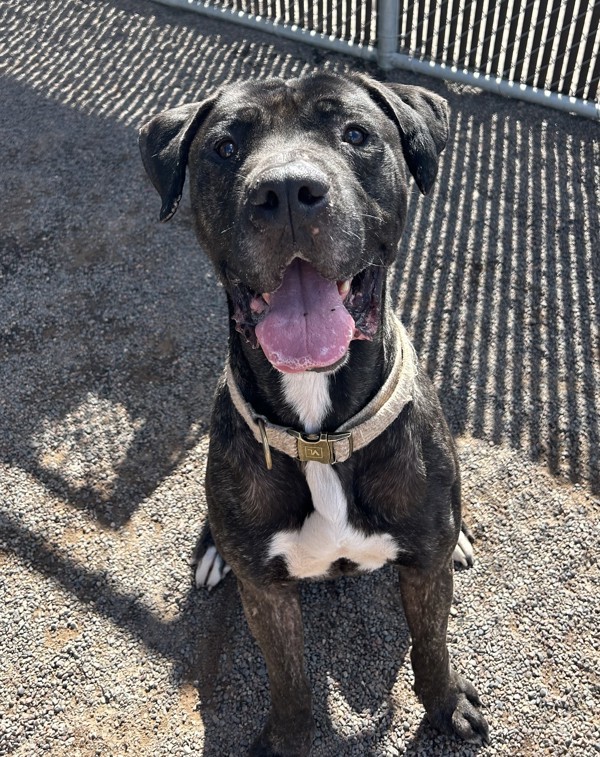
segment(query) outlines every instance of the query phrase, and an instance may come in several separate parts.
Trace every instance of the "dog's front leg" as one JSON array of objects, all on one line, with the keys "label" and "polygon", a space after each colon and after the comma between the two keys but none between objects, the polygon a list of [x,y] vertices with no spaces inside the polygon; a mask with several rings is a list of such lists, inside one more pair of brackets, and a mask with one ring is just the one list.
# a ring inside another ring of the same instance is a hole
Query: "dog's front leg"
[{"label": "dog's front leg", "polygon": [[246,617],[252,633],[265,657],[271,692],[271,711],[263,731],[253,745],[250,754],[257,757],[262,756],[301,757],[310,753],[314,729],[311,702],[311,694],[304,668],[304,645],[302,615],[297,587],[293,585],[282,585],[260,588],[245,581],[239,581],[239,588]]},{"label": "dog's front leg", "polygon": [[454,733],[469,741],[487,744],[488,734],[487,723],[479,711],[480,702],[478,694],[472,684],[456,673],[450,665],[446,639],[447,627],[453,592],[453,575],[452,562],[448,561],[441,570],[429,572],[406,569],[400,569],[400,581],[403,604],[412,640],[411,660],[415,679],[415,691],[421,700],[433,725],[446,733]]}]

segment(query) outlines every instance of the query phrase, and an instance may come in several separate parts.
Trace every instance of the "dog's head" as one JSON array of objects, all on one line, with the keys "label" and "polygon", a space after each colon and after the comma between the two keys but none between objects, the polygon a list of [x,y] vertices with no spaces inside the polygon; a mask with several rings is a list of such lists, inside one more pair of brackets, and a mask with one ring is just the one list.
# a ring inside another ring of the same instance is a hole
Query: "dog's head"
[{"label": "dog's head", "polygon": [[406,216],[406,166],[425,194],[434,184],[439,156],[445,145],[449,128],[445,100],[418,87],[380,83],[368,77],[319,74],[300,79],[247,82],[229,86],[202,102],[179,107],[155,117],[141,129],[140,146],[144,165],[162,200],[161,221],[169,220],[178,208],[188,167],[192,205],[198,239],[211,259],[229,294],[238,330],[254,345],[260,344],[271,363],[284,372],[332,367],[344,358],[351,339],[372,338],[379,325],[381,289],[386,269],[395,257]]}]

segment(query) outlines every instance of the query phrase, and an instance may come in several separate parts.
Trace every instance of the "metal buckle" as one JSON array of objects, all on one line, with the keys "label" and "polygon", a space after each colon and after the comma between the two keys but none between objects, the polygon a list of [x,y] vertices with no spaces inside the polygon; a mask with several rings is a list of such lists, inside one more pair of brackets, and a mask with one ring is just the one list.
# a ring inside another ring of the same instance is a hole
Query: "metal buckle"
[{"label": "metal buckle", "polygon": [[326,464],[334,464],[336,461],[334,443],[345,439],[349,439],[349,453],[352,454],[352,438],[350,432],[335,434],[320,433],[308,434],[304,434],[292,429],[287,428],[287,432],[297,440],[297,449],[298,459],[303,462],[310,462],[314,461]]}]

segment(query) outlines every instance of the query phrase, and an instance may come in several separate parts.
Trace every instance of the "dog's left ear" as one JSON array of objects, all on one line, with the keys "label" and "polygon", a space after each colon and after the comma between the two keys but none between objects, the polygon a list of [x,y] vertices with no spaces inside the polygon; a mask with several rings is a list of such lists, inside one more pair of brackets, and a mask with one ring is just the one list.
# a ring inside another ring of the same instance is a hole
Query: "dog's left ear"
[{"label": "dog's left ear", "polygon": [[154,186],[161,196],[162,205],[159,217],[162,222],[168,221],[176,211],[182,195],[190,146],[197,132],[213,107],[216,97],[214,96],[201,102],[185,105],[172,109],[154,117],[139,130],[139,145],[143,164]]},{"label": "dog's left ear", "polygon": [[404,157],[411,173],[422,193],[427,194],[434,184],[438,167],[438,157],[446,145],[449,132],[447,103],[442,97],[421,87],[391,83],[384,84],[365,76],[360,76],[361,82],[375,102],[395,124],[400,134]]}]

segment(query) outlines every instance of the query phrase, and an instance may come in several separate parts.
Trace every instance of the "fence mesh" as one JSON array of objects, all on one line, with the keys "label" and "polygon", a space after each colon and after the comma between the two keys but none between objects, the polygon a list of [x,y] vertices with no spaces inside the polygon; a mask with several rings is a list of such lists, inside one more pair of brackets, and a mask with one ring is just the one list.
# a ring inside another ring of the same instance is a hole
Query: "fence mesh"
[{"label": "fence mesh", "polygon": [[259,17],[279,27],[324,35],[329,38],[349,43],[347,52],[351,54],[361,47],[376,50],[379,36],[391,30],[377,28],[384,15],[382,6],[391,2],[398,11],[397,51],[423,61],[430,61],[550,92],[571,96],[582,102],[597,103],[600,77],[600,0],[186,0],[190,7],[229,11],[233,21],[238,16]]},{"label": "fence mesh", "polygon": [[596,100],[600,75],[599,44],[600,0],[442,0],[418,0],[414,2],[399,1],[399,51],[424,60],[430,60],[550,91],[590,101]]},{"label": "fence mesh", "polygon": [[376,44],[376,27],[377,19],[376,0],[210,0],[209,4],[214,7],[261,17],[277,24],[292,26],[349,42],[353,45],[372,46]]}]

